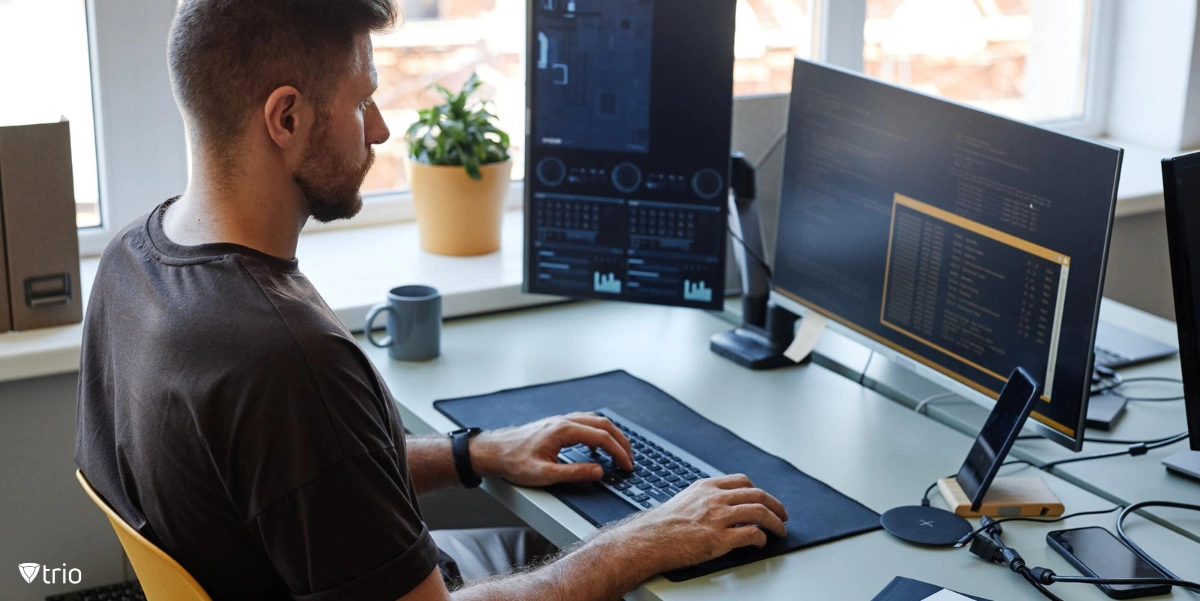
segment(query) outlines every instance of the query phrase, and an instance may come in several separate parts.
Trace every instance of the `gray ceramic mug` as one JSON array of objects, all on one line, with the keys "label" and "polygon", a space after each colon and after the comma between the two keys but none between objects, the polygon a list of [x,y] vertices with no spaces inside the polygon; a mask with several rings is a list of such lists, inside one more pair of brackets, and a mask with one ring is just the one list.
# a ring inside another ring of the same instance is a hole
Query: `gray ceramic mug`
[{"label": "gray ceramic mug", "polygon": [[[392,359],[404,361],[425,361],[437,358],[440,354],[440,337],[442,321],[442,301],[440,293],[435,288],[419,285],[396,287],[388,292],[388,302],[373,307],[367,315],[364,330],[367,339],[372,345],[387,349]],[[382,340],[374,338],[373,324],[378,315],[384,312],[388,314],[386,325],[387,337]]]}]

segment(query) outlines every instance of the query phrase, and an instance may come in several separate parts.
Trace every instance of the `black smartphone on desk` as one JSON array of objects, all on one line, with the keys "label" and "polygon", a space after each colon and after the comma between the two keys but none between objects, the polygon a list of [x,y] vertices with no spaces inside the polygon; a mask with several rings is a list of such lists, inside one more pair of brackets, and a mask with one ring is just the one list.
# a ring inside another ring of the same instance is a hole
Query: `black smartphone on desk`
[{"label": "black smartphone on desk", "polygon": [[[1047,538],[1048,544],[1084,575],[1088,577],[1114,579],[1141,578],[1168,578],[1130,549],[1108,530],[1100,526],[1048,532]],[[1096,585],[1108,596],[1114,599],[1127,599],[1170,594],[1171,585]]]}]

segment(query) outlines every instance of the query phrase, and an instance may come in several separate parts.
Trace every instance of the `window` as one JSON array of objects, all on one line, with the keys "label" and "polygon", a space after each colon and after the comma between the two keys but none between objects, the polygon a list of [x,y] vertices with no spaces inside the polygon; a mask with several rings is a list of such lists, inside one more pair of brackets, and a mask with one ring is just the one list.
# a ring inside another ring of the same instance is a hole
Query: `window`
[{"label": "window", "polygon": [[1086,110],[1094,0],[868,0],[864,34],[863,70],[867,74],[933,94],[960,101],[1012,117],[1037,122],[1063,122],[1084,119]]},{"label": "window", "polygon": [[72,154],[78,227],[101,226],[101,219],[86,10],[84,0],[0,0],[0,86],[7,92],[0,94],[0,123],[11,125],[57,121],[64,116],[70,121]]},{"label": "window", "polygon": [[[503,128],[512,135],[513,179],[522,179],[524,172],[525,88],[526,0],[405,0],[399,3],[406,20],[395,32],[374,38],[376,68],[379,72],[380,88],[375,97],[393,137],[377,149],[377,161],[362,188],[367,195],[399,191],[409,188],[404,163],[408,152],[402,135],[415,119],[417,110],[439,102],[439,96],[427,89],[435,82],[456,91],[472,72],[477,72],[485,84],[478,97],[492,101]],[[811,56],[813,24],[808,0],[738,0],[735,78],[736,96],[787,92],[790,88],[793,59],[796,55]]]},{"label": "window", "polygon": [[[735,91],[738,96],[788,92],[793,56],[818,59],[1038,122],[1083,117],[1079,125],[1054,124],[1080,135],[1099,135],[1108,127],[1105,82],[1109,76],[1109,53],[1118,21],[1116,1],[1101,0],[737,0]],[[103,227],[81,229],[80,240],[84,254],[97,254],[115,232],[187,185],[187,159],[183,125],[171,94],[166,65],[166,39],[176,3],[139,0],[0,0],[0,78],[19,83],[21,94],[0,94],[0,121],[8,120],[17,107],[36,107],[72,118],[82,224],[103,223]],[[381,85],[377,98],[394,138],[378,151],[378,161],[363,189],[372,199],[349,227],[414,218],[406,194],[404,131],[419,109],[438,101],[426,88],[435,82],[455,89],[475,70],[485,82],[481,97],[494,101],[503,126],[513,135],[514,175],[523,175],[526,0],[397,0],[407,19],[396,32],[375,38]],[[923,44],[961,30],[970,35],[948,36],[959,45],[949,49]],[[930,14],[939,29],[917,17]],[[94,97],[96,118],[92,128],[90,103]]]},{"label": "window", "polygon": [[478,97],[494,102],[501,127],[512,136],[513,179],[523,177],[525,62],[526,0],[402,0],[397,2],[404,14],[404,24],[393,32],[373,39],[380,86],[375,98],[392,133],[391,140],[377,148],[377,160],[363,186],[365,194],[405,190],[409,187],[404,164],[407,154],[404,133],[415,120],[417,110],[437,104],[441,97],[427,88],[435,82],[453,90],[459,89],[472,72],[477,72],[484,84]]},{"label": "window", "polygon": [[792,69],[795,57],[811,58],[813,54],[814,30],[813,13],[810,0],[738,0],[737,7],[735,49],[735,96],[787,93],[791,90]]}]

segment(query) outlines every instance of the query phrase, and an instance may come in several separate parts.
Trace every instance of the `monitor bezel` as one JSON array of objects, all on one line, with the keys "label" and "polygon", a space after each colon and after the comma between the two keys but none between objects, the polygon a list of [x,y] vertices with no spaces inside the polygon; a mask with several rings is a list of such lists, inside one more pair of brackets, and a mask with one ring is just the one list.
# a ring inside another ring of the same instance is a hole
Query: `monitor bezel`
[{"label": "monitor bezel", "polygon": [[[1120,177],[1123,165],[1124,149],[1106,143],[1057,131],[966,104],[911,89],[839,67],[796,58],[795,67],[804,64],[841,73],[950,105],[965,108],[1019,125],[1033,127],[1075,140],[1116,151],[1117,161],[1107,219],[1101,264],[1092,326],[1087,351],[1089,359],[1081,393],[1082,401],[1075,430],[1076,436],[1072,437],[1043,423],[1037,416],[1031,416],[1031,423],[1038,434],[1075,452],[1082,451],[1087,418],[1087,409],[1091,393],[1091,377],[1094,366],[1094,347],[1110,251]],[[839,316],[826,313],[790,297],[787,291],[772,283],[771,300],[799,315],[812,311],[827,318],[831,327],[840,334],[887,358],[897,365],[924,378],[990,411],[995,405],[997,398],[973,388],[941,370],[926,364],[928,360],[861,333]],[[776,258],[780,236],[776,235]],[[780,204],[787,202],[781,195]],[[791,114],[791,106],[789,102],[789,122]]]},{"label": "monitor bezel", "polygon": [[1196,307],[1193,292],[1191,251],[1200,251],[1195,242],[1189,247],[1183,227],[1184,204],[1180,196],[1181,178],[1187,169],[1200,169],[1200,152],[1164,159],[1162,163],[1167,241],[1170,258],[1172,283],[1182,379],[1185,399],[1184,403],[1190,435],[1190,445],[1193,451],[1200,451],[1200,374],[1200,370],[1187,368],[1200,366],[1200,335],[1197,331],[1197,317],[1191,308]]}]

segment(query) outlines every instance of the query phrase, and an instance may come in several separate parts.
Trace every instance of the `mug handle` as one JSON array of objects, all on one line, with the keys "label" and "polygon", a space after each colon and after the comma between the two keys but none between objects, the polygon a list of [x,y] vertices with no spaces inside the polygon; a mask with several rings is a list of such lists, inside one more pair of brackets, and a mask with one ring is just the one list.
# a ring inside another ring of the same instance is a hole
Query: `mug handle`
[{"label": "mug handle", "polygon": [[364,333],[367,340],[374,346],[381,348],[386,348],[390,346],[392,342],[390,337],[385,336],[383,340],[376,340],[374,337],[374,322],[379,314],[383,312],[390,312],[390,307],[385,303],[379,304],[371,308],[366,318],[364,328]]}]

